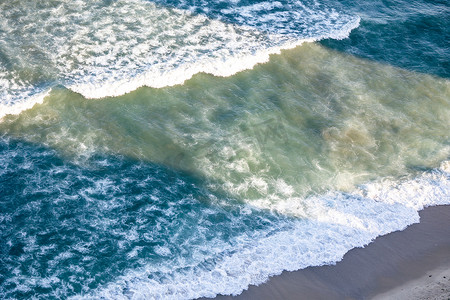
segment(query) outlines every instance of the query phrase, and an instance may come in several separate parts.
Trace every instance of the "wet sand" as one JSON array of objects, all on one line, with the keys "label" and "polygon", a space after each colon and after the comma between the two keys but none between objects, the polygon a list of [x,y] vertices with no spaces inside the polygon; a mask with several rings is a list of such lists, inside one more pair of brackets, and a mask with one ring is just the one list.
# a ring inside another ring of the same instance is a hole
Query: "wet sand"
[{"label": "wet sand", "polygon": [[381,300],[394,299],[399,300],[422,299],[447,300],[450,299],[450,268],[443,266],[441,267],[430,271],[425,275],[418,279],[409,282],[385,293],[377,295],[373,300]]},{"label": "wet sand", "polygon": [[268,300],[277,299],[369,299],[376,297],[377,300],[384,299],[450,299],[450,206],[433,206],[420,211],[420,223],[412,225],[402,231],[394,232],[378,238],[364,248],[355,248],[348,252],[341,261],[334,265],[329,266],[311,267],[293,272],[284,272],[279,276],[272,277],[265,283],[258,286],[251,286],[238,297],[217,295],[216,299]]}]

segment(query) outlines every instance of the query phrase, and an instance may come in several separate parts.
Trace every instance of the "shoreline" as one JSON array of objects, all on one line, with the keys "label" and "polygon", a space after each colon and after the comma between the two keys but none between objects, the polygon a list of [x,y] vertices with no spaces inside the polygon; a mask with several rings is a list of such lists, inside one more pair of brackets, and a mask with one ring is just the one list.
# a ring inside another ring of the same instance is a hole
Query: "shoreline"
[{"label": "shoreline", "polygon": [[388,299],[450,299],[450,205],[440,205],[426,208],[420,211],[420,223],[412,224],[402,231],[393,232],[377,238],[364,248],[355,248],[346,253],[343,259],[334,265],[330,265],[311,267],[292,272],[284,272],[280,275],[272,277],[264,283],[258,286],[251,286],[239,295],[235,296],[229,296],[217,295],[215,299],[263,300],[276,299]]}]

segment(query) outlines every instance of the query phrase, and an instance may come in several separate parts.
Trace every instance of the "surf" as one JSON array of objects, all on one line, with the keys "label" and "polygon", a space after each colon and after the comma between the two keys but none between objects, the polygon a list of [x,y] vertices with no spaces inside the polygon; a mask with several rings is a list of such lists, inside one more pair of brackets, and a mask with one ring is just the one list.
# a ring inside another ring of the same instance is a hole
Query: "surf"
[{"label": "surf", "polygon": [[201,12],[194,12],[145,1],[116,1],[110,2],[98,1],[91,3],[80,1],[45,1],[37,6],[34,2],[4,2],[0,7],[3,17],[1,39],[6,41],[14,37],[21,37],[1,46],[0,74],[1,94],[1,117],[7,114],[19,112],[41,102],[43,96],[56,86],[63,86],[88,98],[100,98],[123,95],[143,86],[158,88],[180,84],[198,73],[208,73],[217,76],[229,76],[268,61],[271,54],[279,54],[281,49],[292,48],[306,41],[314,41],[326,38],[345,38],[359,23],[359,18],[324,8],[311,8],[303,15],[285,11],[289,16],[288,20],[279,19],[284,25],[292,21],[303,23],[303,27],[286,32],[274,26],[275,22],[270,11],[263,13],[257,25],[247,21],[241,24],[221,21],[218,17],[210,18]]}]

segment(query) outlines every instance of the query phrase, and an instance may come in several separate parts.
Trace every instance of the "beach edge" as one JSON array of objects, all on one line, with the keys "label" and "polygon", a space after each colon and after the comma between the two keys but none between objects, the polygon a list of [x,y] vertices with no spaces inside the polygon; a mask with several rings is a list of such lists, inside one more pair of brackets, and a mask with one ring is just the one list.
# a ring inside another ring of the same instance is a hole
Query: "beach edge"
[{"label": "beach edge", "polygon": [[425,208],[419,212],[420,216],[420,223],[410,225],[405,230],[393,232],[376,238],[373,242],[363,248],[355,248],[346,253],[343,259],[334,265],[329,265],[310,267],[292,272],[284,272],[280,275],[272,277],[264,283],[258,286],[251,286],[238,296],[229,296],[217,295],[214,299],[235,299],[246,300],[261,299],[386,299],[422,299],[423,295],[437,299],[450,299],[450,205],[439,205]]}]

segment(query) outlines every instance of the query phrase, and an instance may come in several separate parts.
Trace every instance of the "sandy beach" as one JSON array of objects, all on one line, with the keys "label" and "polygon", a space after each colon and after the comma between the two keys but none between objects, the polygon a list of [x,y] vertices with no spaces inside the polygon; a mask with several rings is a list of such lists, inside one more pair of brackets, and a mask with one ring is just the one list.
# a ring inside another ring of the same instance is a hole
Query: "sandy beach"
[{"label": "sandy beach", "polygon": [[237,297],[227,296],[218,296],[217,299],[307,299],[450,299],[450,206],[436,206],[424,209],[420,213],[420,223],[411,225],[405,230],[392,233],[379,237],[364,248],[357,248],[348,252],[341,261],[335,265],[327,266],[311,267],[294,272],[286,272],[272,278],[267,282],[259,286],[252,286]]},{"label": "sandy beach", "polygon": [[413,299],[428,299],[445,300],[450,299],[450,268],[444,265],[433,270],[429,271],[423,276],[418,279],[409,282],[394,289],[375,296],[372,300],[379,300],[396,299],[400,300]]}]

